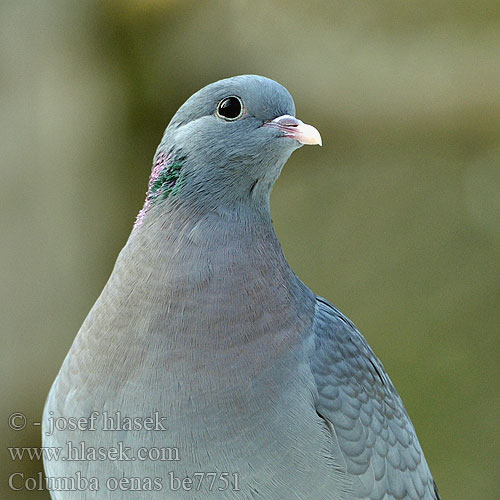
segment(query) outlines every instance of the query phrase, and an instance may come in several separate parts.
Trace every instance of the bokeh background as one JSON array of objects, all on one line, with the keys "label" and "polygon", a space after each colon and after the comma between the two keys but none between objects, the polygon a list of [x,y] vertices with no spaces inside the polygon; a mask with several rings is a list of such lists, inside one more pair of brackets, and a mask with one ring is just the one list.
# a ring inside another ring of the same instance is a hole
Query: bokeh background
[{"label": "bokeh background", "polygon": [[[403,397],[444,500],[497,499],[499,490],[500,330],[500,7],[498,0],[340,1],[79,0],[0,0],[0,166],[1,384],[1,498],[48,499],[47,492],[11,491],[6,484],[9,473],[21,471],[31,478],[42,468],[39,461],[12,462],[6,446],[40,446],[39,428],[31,423],[39,421],[46,394],[79,327],[105,283],[143,201],[154,150],[170,118],[183,101],[202,86],[220,78],[243,73],[258,73],[280,81],[294,94],[298,116],[321,130],[324,148],[303,148],[293,155],[276,186],[272,198],[274,223],[291,265],[310,287],[332,301],[355,321],[385,365]],[[30,422],[23,432],[15,432],[6,426],[9,413],[24,412]]]}]

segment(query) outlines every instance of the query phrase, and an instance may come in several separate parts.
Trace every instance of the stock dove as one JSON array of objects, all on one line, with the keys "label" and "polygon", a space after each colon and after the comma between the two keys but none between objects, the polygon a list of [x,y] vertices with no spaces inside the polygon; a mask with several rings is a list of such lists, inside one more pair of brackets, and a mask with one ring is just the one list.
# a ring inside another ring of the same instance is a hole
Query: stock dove
[{"label": "stock dove", "polygon": [[43,419],[43,446],[63,450],[57,459],[45,459],[46,481],[54,500],[99,499],[369,500],[438,500],[439,495],[408,414],[384,368],[354,324],[325,299],[318,297],[297,278],[284,257],[270,218],[270,191],[291,153],[304,144],[322,144],[319,131],[295,118],[295,105],[286,88],[271,80],[253,74],[220,80],[196,92],[174,115],[156,152],[145,203],[105,287],[79,331],[48,396]]}]

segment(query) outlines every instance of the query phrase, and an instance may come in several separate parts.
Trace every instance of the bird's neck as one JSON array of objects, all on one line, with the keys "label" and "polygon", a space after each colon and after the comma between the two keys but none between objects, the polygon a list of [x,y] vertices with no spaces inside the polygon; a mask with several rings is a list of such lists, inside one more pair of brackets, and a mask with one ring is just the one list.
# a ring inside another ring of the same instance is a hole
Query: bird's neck
[{"label": "bird's neck", "polygon": [[[252,169],[244,169],[239,158],[237,168],[230,162],[222,167],[212,168],[206,167],[198,170],[195,175],[190,175],[193,171],[193,165],[203,164],[205,157],[192,158],[185,154],[182,149],[160,145],[156,153],[144,205],[137,217],[134,228],[141,227],[151,211],[155,211],[162,217],[169,217],[182,223],[182,207],[190,219],[214,212],[225,215],[231,220],[248,218],[259,219],[264,223],[270,222],[270,211],[269,202],[271,189],[286,159],[282,159],[279,169],[271,163],[262,176],[256,177]],[[172,218],[172,211],[176,214]]]},{"label": "bird's neck", "polygon": [[255,204],[209,207],[188,206],[182,203],[168,202],[151,208],[140,226],[135,226],[123,252],[137,263],[137,269],[151,268],[151,273],[164,279],[166,285],[175,274],[188,284],[197,278],[191,274],[196,270],[201,274],[208,271],[212,275],[219,272],[228,280],[240,266],[257,272],[277,273],[283,279],[294,283],[296,279],[283,254],[282,249],[273,227],[268,206],[264,204]]}]

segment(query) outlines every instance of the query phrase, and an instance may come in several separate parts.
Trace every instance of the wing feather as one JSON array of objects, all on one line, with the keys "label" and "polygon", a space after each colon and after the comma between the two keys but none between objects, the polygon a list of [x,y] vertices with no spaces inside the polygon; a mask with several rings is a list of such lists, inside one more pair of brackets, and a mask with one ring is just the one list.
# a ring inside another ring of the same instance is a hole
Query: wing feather
[{"label": "wing feather", "polygon": [[332,305],[318,296],[313,327],[315,346],[311,367],[318,389],[317,413],[325,419],[337,438],[346,466],[347,472],[353,479],[353,489],[357,499],[384,500],[394,499],[403,500],[439,500],[439,495],[410,419],[398,394],[384,368],[354,324]]}]

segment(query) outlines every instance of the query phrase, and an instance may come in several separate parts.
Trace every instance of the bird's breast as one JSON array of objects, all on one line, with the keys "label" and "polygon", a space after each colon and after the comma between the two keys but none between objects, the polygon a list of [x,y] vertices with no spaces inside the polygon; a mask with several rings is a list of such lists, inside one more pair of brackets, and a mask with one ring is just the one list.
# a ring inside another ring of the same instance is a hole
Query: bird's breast
[{"label": "bird's breast", "polygon": [[[109,431],[78,434],[63,432],[43,438],[45,446],[64,445],[68,440],[85,441],[88,445],[108,448],[122,442],[134,450],[141,448],[176,448],[180,460],[167,463],[153,461],[102,465],[96,462],[85,463],[87,473],[104,477],[118,471],[123,475],[157,475],[168,484],[170,471],[180,478],[198,472],[216,471],[240,474],[246,493],[240,498],[248,498],[250,482],[257,488],[260,476],[265,477],[265,463],[275,463],[277,471],[292,458],[298,463],[319,460],[318,466],[323,467],[319,449],[325,445],[325,436],[320,426],[308,424],[317,419],[312,399],[315,387],[307,361],[314,301],[295,277],[278,251],[265,249],[266,241],[240,241],[234,246],[228,234],[214,237],[218,252],[211,249],[191,230],[191,237],[182,243],[171,241],[165,246],[133,240],[121,254],[108,283],[82,326],[49,395],[44,421],[52,410],[55,416],[83,418],[93,413],[143,418],[158,416],[165,429],[155,431],[118,429]],[[69,473],[74,464],[48,464],[48,474]]]}]

